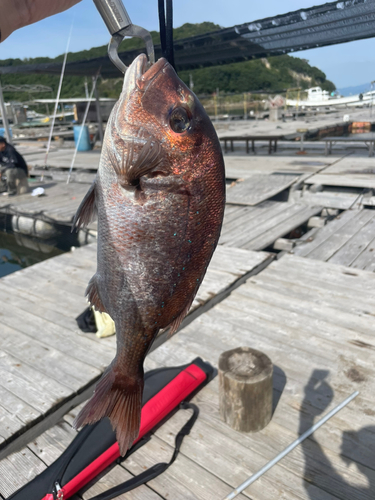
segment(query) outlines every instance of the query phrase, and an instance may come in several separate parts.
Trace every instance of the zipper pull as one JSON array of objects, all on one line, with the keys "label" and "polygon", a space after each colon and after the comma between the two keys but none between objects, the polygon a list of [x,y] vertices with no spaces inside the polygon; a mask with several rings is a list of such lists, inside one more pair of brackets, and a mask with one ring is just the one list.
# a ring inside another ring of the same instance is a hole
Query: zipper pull
[{"label": "zipper pull", "polygon": [[58,482],[55,482],[55,486],[56,496],[57,500],[64,500],[64,492],[62,488]]}]

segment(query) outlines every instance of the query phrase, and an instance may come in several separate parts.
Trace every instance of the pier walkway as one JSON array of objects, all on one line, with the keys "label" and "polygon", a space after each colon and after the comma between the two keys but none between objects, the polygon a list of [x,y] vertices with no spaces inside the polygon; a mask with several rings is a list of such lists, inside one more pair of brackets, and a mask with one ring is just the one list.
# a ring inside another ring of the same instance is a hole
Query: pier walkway
[{"label": "pier walkway", "polygon": [[[190,435],[185,438],[179,457],[165,473],[141,487],[118,498],[122,500],[219,500],[258,470],[321,417],[357,389],[361,393],[354,401],[237,498],[257,500],[373,500],[375,496],[375,427],[374,423],[375,363],[375,275],[374,271],[375,211],[372,204],[372,165],[365,153],[347,156],[347,152],[326,158],[319,154],[302,155],[278,153],[245,158],[227,155],[228,199],[220,242],[192,308],[178,333],[168,340],[166,331],[159,336],[146,360],[146,369],[183,364],[199,356],[216,366],[221,352],[243,345],[259,349],[270,357],[274,365],[274,413],[270,424],[258,434],[236,433],[219,419],[217,377],[206,386],[193,399],[201,414]],[[115,353],[115,337],[99,339],[93,334],[84,334],[78,329],[75,318],[87,307],[83,292],[96,267],[96,244],[90,244],[0,279],[0,499],[5,499],[54,461],[76,435],[70,424]],[[73,500],[87,499],[171,456],[175,434],[187,417],[178,412],[139,450],[100,479],[87,491],[75,496]],[[33,199],[19,196],[0,203],[0,212],[4,209],[37,217],[37,203],[47,203],[39,213],[68,225],[90,182],[73,182],[59,201],[53,188],[62,184],[50,179],[46,197]],[[291,251],[270,251],[281,236],[290,245]]]},{"label": "pier walkway", "polygon": [[[84,292],[89,280],[96,270],[96,244],[92,244],[35,265],[0,279],[0,309],[1,321],[0,338],[0,452],[21,435],[40,422],[45,426],[45,418],[51,419],[51,414],[56,411],[63,415],[74,398],[84,399],[82,392],[96,381],[115,355],[115,337],[98,340],[94,334],[85,334],[80,331],[75,319],[87,306]],[[183,322],[186,324],[224,298],[252,274],[258,272],[272,260],[272,256],[265,252],[257,253],[239,249],[228,249],[220,247],[211,262],[207,274],[189,313]],[[154,344],[159,345],[167,336],[163,333]]]},{"label": "pier walkway", "polygon": [[[119,498],[136,500],[182,499],[216,500],[222,498],[271,459],[330,409],[358,389],[361,394],[347,407],[248,489],[239,498],[304,500],[370,500],[374,498],[375,486],[374,452],[375,438],[373,395],[375,390],[374,367],[374,316],[368,313],[375,305],[375,274],[365,271],[353,272],[346,267],[294,256],[286,255],[249,279],[224,300],[202,314],[173,337],[149,354],[146,361],[146,369],[183,364],[199,355],[216,366],[220,352],[242,345],[248,345],[266,353],[274,362],[274,414],[271,422],[263,431],[253,434],[237,433],[221,422],[218,409],[218,382],[216,378],[192,400],[200,407],[200,416],[190,435],[185,438],[180,455],[175,463],[159,478]],[[0,462],[1,494],[5,497],[55,460],[75,435],[71,423],[79,408],[75,408],[56,424],[31,440],[29,444]],[[174,436],[187,417],[178,412],[154,434],[151,440],[121,465],[117,465],[79,498],[87,499],[161,461],[167,461],[172,453]],[[87,355],[95,357],[98,372],[107,360],[105,344],[100,341],[100,361],[93,348]]]}]

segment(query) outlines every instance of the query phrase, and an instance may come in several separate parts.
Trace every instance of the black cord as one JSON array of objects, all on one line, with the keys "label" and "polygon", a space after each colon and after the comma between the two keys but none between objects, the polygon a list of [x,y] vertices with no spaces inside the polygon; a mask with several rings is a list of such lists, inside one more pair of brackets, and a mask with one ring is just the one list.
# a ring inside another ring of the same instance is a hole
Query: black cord
[{"label": "black cord", "polygon": [[160,31],[160,35],[162,54],[163,57],[166,57],[166,26],[165,15],[164,0],[158,0],[159,23]]},{"label": "black cord", "polygon": [[[173,0],[158,0],[159,19],[160,33],[161,46],[162,52],[162,56],[165,57],[175,70],[174,56],[173,37]],[[165,7],[165,1],[166,3],[166,10]]]},{"label": "black cord", "polygon": [[173,37],[173,0],[166,0],[166,33],[167,37],[166,42],[167,58],[169,62],[175,70],[174,54]]}]

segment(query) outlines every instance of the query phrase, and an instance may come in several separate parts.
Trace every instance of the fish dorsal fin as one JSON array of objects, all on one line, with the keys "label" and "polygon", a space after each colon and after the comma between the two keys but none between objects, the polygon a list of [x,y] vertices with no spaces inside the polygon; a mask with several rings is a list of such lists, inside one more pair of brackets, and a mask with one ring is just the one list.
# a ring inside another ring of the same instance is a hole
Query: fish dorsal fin
[{"label": "fish dorsal fin", "polygon": [[156,171],[157,171],[167,176],[170,172],[169,167],[164,164],[161,146],[158,142],[149,138],[140,151],[136,160],[134,162],[134,141],[131,142],[128,147],[128,153],[125,161],[123,153],[121,166],[118,165],[117,162],[113,162],[113,166],[119,179],[120,184],[129,186],[130,185],[134,186],[139,184],[139,179],[144,176]]},{"label": "fish dorsal fin", "polygon": [[72,227],[72,231],[75,229],[79,229],[88,225],[93,219],[96,212],[95,194],[96,180],[95,180],[86,194],[79,207],[77,211],[73,220]]}]

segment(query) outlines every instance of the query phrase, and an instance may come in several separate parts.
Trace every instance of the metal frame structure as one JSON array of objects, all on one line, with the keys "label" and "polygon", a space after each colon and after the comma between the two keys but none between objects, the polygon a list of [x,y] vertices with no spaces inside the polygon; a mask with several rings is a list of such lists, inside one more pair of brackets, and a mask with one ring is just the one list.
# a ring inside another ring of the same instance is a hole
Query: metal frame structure
[{"label": "metal frame structure", "polygon": [[[375,0],[351,0],[349,1],[337,1],[281,15],[242,24],[197,36],[175,41],[174,45],[176,66],[177,70],[186,70],[200,67],[224,64],[256,58],[283,54],[373,37],[375,36]],[[121,73],[106,56],[68,63],[66,67],[66,74],[87,76],[95,74],[101,66],[101,75],[105,78],[120,77]],[[44,63],[40,64],[0,67],[0,74],[24,73],[61,74],[61,63]],[[144,52],[144,48],[118,53],[125,65],[129,65],[139,53]],[[156,59],[161,57],[161,47],[156,45],[155,50]]]}]

